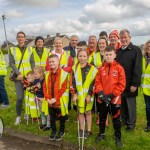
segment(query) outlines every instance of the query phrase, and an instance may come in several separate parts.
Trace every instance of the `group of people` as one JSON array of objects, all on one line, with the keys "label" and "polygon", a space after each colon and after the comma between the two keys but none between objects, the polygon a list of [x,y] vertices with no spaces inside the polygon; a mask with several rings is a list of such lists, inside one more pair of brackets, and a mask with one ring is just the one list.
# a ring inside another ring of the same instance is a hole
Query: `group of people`
[{"label": "group of people", "polygon": [[[13,70],[17,75],[17,80],[15,81],[16,95],[17,95],[16,108],[17,115],[15,123],[16,125],[20,124],[23,101],[25,99],[25,113],[27,121],[30,116],[35,122],[41,115],[42,123],[39,125],[40,129],[47,130],[52,129],[48,140],[54,140],[59,141],[65,133],[65,121],[69,114],[69,110],[74,106],[76,109],[79,126],[78,136],[86,139],[92,135],[91,126],[92,128],[92,113],[93,103],[96,103],[99,119],[99,133],[96,138],[96,142],[99,142],[105,138],[105,125],[107,118],[109,112],[113,120],[114,134],[117,147],[122,147],[121,134],[121,126],[125,125],[127,132],[133,131],[136,125],[136,97],[138,94],[138,87],[141,87],[143,92],[146,106],[146,110],[147,124],[144,130],[146,132],[150,131],[150,41],[147,41],[144,46],[143,57],[141,49],[131,43],[131,37],[130,33],[127,29],[123,29],[118,34],[118,30],[113,30],[107,37],[107,33],[103,30],[99,35],[99,39],[94,35],[89,36],[88,44],[84,41],[79,41],[79,37],[75,35],[71,36],[70,43],[67,47],[63,47],[62,39],[59,37],[54,38],[54,48],[51,50],[47,48],[43,47],[44,42],[44,38],[41,36],[36,37],[35,42],[36,47],[27,47],[24,45],[25,41],[25,33],[21,31],[17,33],[17,37],[18,45],[10,48],[9,63]],[[0,74],[3,73],[0,77],[4,81],[4,77],[6,74],[6,68],[0,65],[4,69],[0,69]],[[59,131],[56,127],[56,120],[60,121]],[[87,123],[87,129],[85,129],[85,123]],[[4,56],[1,53],[0,58]],[[0,92],[4,94],[6,92]],[[7,102],[6,105],[10,105]]]}]

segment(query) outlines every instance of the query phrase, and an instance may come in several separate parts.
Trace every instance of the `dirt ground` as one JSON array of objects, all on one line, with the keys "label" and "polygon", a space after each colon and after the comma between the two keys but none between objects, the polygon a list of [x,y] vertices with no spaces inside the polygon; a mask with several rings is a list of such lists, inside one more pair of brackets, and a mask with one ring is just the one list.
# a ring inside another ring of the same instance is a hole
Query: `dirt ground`
[{"label": "dirt ground", "polygon": [[28,141],[18,138],[6,135],[4,136],[0,139],[0,150],[60,150],[56,147],[53,147],[50,145],[45,144],[37,142],[34,142]]}]

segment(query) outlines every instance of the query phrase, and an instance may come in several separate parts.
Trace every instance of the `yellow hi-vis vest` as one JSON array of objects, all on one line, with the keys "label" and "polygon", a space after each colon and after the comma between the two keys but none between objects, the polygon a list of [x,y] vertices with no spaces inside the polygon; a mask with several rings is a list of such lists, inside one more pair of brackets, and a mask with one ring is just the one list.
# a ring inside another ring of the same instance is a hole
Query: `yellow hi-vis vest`
[{"label": "yellow hi-vis vest", "polygon": [[[32,70],[31,67],[30,62],[30,58],[32,54],[32,49],[31,47],[27,47],[25,51],[21,65],[19,70],[21,74],[25,77],[28,72]],[[11,53],[14,58],[15,62],[16,69],[17,68],[18,68],[20,60],[21,60],[22,53],[20,49],[17,47],[11,47],[10,50]]]},{"label": "yellow hi-vis vest", "polygon": [[79,106],[77,106],[80,112],[81,113],[85,113],[83,112],[88,111],[92,109],[94,97],[92,95],[91,97],[91,101],[88,105],[87,103],[86,110],[85,109],[85,100],[88,94],[88,91],[91,84],[95,78],[98,71],[97,70],[94,66],[91,66],[91,67],[88,73],[85,81],[83,85],[82,80],[82,78],[81,67],[79,63],[76,70],[76,66],[73,66],[73,69],[75,77],[76,84],[77,94],[78,100],[77,105]]},{"label": "yellow hi-vis vest", "polygon": [[148,96],[150,96],[150,63],[146,68],[146,60],[143,55],[142,62],[142,82],[141,86],[143,91],[143,95],[144,94]]},{"label": "yellow hi-vis vest", "polygon": [[[60,98],[60,104],[61,112],[62,116],[64,116],[68,114],[68,109],[69,95],[69,85],[66,90]],[[62,69],[61,68],[60,82],[60,90],[61,88],[63,83],[66,79],[67,77],[68,79],[68,73],[66,72]],[[50,73],[49,71],[46,75],[45,82],[46,80],[46,86],[48,90],[48,77]]]},{"label": "yellow hi-vis vest", "polygon": [[92,64],[96,67],[100,67],[102,64],[101,56],[100,52],[95,52],[89,57],[88,62],[88,63]]},{"label": "yellow hi-vis vest", "polygon": [[40,58],[36,51],[36,48],[33,48],[33,52],[35,64],[37,66],[41,66],[45,67],[46,65],[46,60],[48,56],[50,49],[47,48],[43,48],[43,50],[42,57]]},{"label": "yellow hi-vis vest", "polygon": [[5,75],[3,76],[7,75],[7,72],[5,60],[3,54],[1,50],[0,51],[0,75]]},{"label": "yellow hi-vis vest", "polygon": [[[69,66],[68,65],[68,60],[70,56],[70,51],[64,51],[62,55],[61,54],[60,63],[60,68],[65,67]],[[51,52],[50,51],[49,56],[53,54],[53,52]]]},{"label": "yellow hi-vis vest", "polygon": [[31,118],[36,118],[40,116],[39,106],[38,103],[36,105],[35,99],[35,95],[27,90],[25,92],[25,114],[30,115],[31,115]]}]

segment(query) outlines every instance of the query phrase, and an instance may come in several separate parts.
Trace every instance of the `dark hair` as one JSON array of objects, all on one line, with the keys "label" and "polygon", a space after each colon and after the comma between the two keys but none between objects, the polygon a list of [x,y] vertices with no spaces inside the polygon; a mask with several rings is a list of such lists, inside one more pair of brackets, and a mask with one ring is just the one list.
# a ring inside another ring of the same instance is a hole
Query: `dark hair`
[{"label": "dark hair", "polygon": [[35,39],[35,46],[36,44],[39,39],[43,41],[44,44],[44,38],[41,36],[37,36]]},{"label": "dark hair", "polygon": [[81,41],[77,43],[77,46],[87,46],[87,43],[85,41]]},{"label": "dark hair", "polygon": [[19,31],[17,34],[17,38],[19,34],[23,34],[24,36],[25,37],[26,37],[25,33],[23,31]]},{"label": "dark hair", "polygon": [[109,52],[114,51],[115,53],[115,51],[114,47],[110,46],[108,46],[105,48],[105,52]]},{"label": "dark hair", "polygon": [[108,40],[104,37],[100,37],[97,43],[97,48],[96,52],[99,52],[100,50],[98,46],[99,41],[102,39],[104,39],[106,43],[106,46],[108,46]]},{"label": "dark hair", "polygon": [[30,75],[34,75],[34,72],[33,71],[29,71],[26,75],[26,76]]},{"label": "dark hair", "polygon": [[105,31],[101,31],[99,35],[100,38],[100,36],[104,36],[108,37],[107,32]]},{"label": "dark hair", "polygon": [[59,57],[55,54],[53,54],[47,57],[50,59],[51,58],[58,58],[59,60]]}]

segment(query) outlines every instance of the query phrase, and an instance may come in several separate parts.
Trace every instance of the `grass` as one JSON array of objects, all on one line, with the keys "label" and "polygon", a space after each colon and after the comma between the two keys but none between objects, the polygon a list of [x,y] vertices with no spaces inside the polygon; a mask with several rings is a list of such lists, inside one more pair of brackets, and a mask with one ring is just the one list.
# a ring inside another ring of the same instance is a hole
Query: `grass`
[{"label": "grass", "polygon": [[[142,95],[137,96],[137,120],[136,129],[132,132],[128,133],[126,132],[124,126],[122,129],[122,136],[123,146],[122,150],[144,150],[149,150],[150,148],[150,133],[145,133],[143,130],[146,125],[145,109],[145,105],[144,100]],[[8,76],[6,78],[6,89],[8,93],[10,102],[10,108],[2,110],[0,110],[0,117],[3,119],[5,127],[7,127],[20,131],[26,132],[30,132],[34,134],[48,136],[50,132],[43,132],[38,130],[38,126],[37,123],[31,123],[31,120],[28,126],[26,125],[26,121],[22,119],[22,123],[18,126],[15,126],[14,123],[16,117],[15,106],[16,100],[15,96],[17,96],[8,88],[10,87],[14,90],[15,90],[13,82],[9,81]],[[114,131],[112,127],[111,119],[109,116],[109,125],[106,129],[106,140],[103,141],[98,144],[95,144],[94,140],[97,135],[99,130],[98,126],[96,126],[96,120],[97,118],[95,114],[93,114],[93,121],[92,126],[93,136],[87,140],[85,142],[86,147],[94,147],[95,149],[99,149],[112,150],[116,149],[115,142],[113,138],[113,135]],[[69,141],[77,145],[78,144],[77,133],[77,122],[74,121],[76,117],[75,111],[71,111],[71,116],[68,122],[66,122],[66,126],[64,140]],[[8,68],[8,75],[10,72],[10,68]],[[23,118],[24,110],[23,108],[22,118]]]}]

